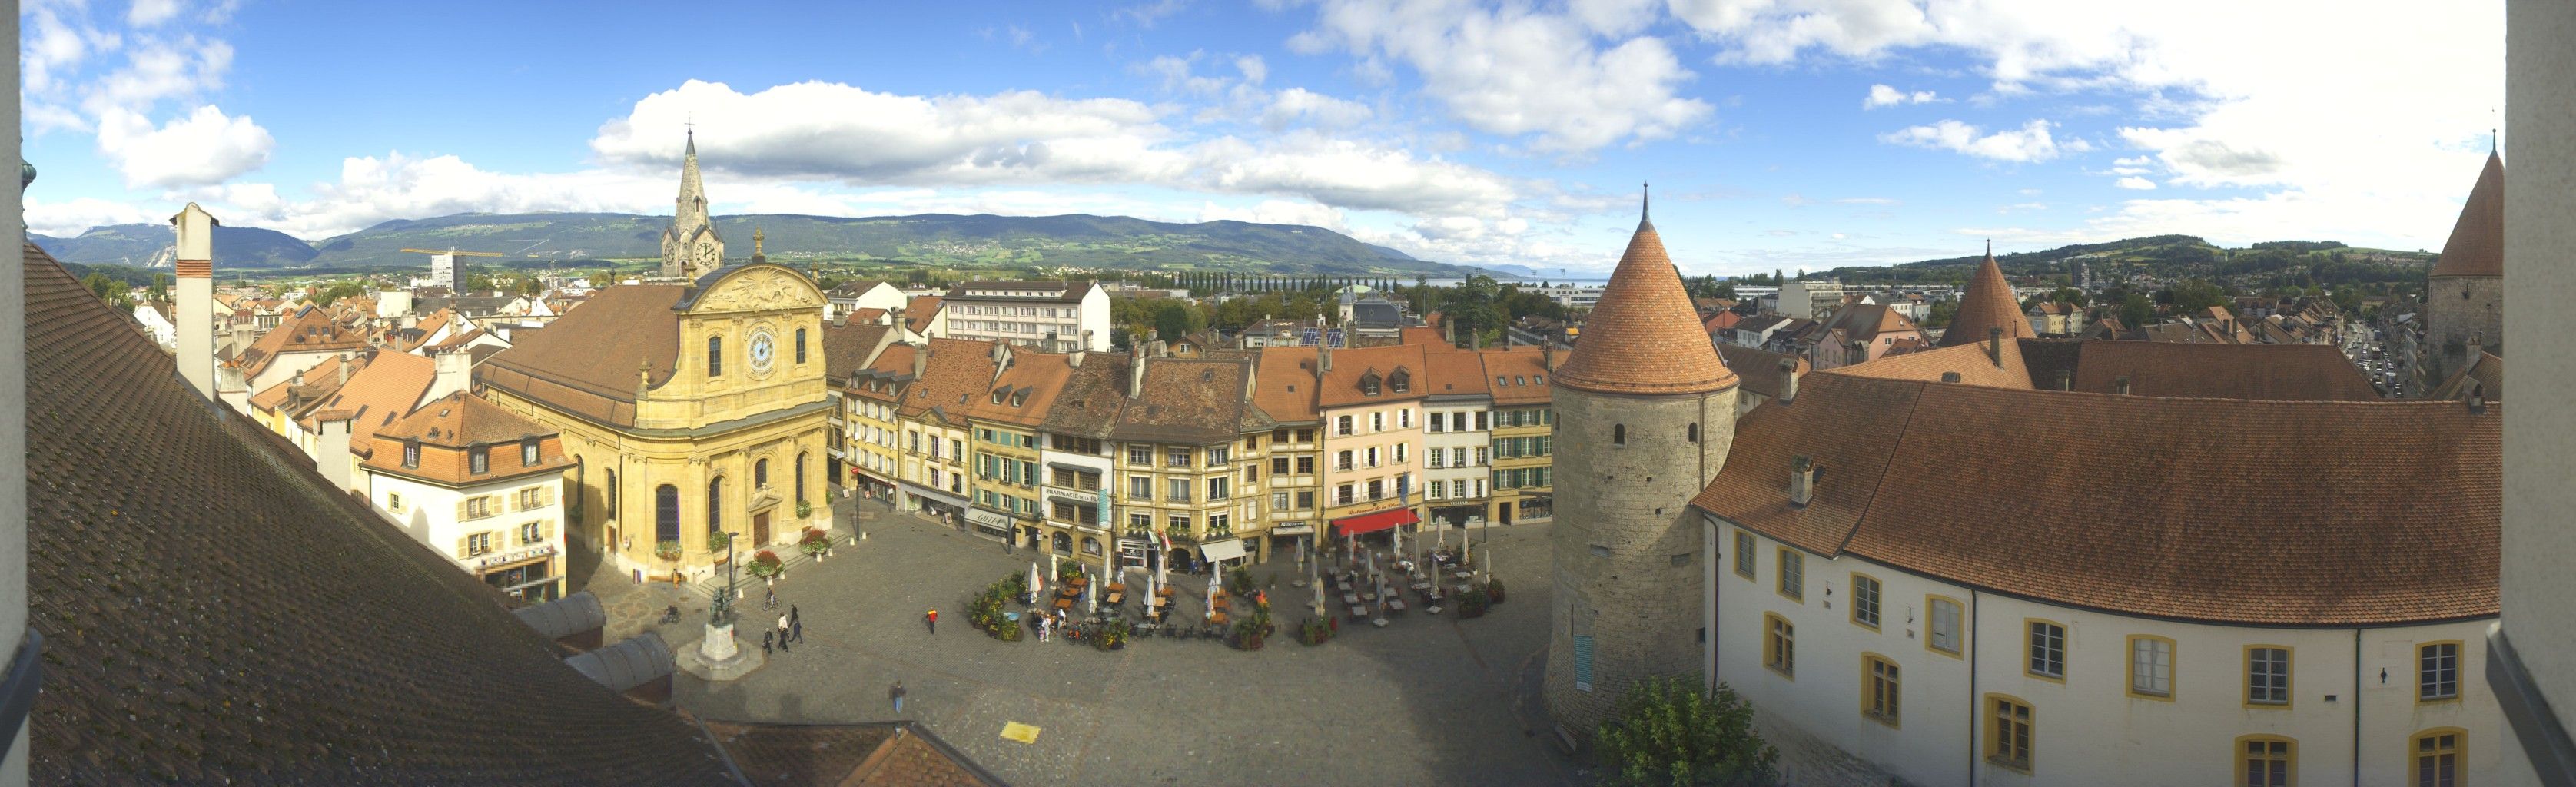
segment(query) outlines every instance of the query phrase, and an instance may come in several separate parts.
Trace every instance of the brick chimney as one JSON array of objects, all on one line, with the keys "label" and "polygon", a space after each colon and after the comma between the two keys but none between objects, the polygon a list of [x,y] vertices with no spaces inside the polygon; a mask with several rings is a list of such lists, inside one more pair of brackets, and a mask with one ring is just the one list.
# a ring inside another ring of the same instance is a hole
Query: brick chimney
[{"label": "brick chimney", "polygon": [[1542,359],[1542,369],[1551,373],[1554,373],[1554,359],[1556,348],[1553,336],[1543,336],[1542,341],[1543,352]]},{"label": "brick chimney", "polygon": [[1796,362],[1793,358],[1779,361],[1778,368],[1780,379],[1779,394],[1777,400],[1778,404],[1787,405],[1792,403],[1796,396],[1798,379],[1796,373]]},{"label": "brick chimney", "polygon": [[2000,350],[2004,329],[1999,326],[1988,328],[1988,334],[1987,347],[1991,360],[1998,368],[2002,367]]},{"label": "brick chimney", "polygon": [[217,396],[214,362],[215,319],[213,315],[211,245],[213,230],[220,223],[193,201],[170,219],[176,234],[175,276],[176,284],[174,315],[177,337],[176,353],[179,372],[192,389],[211,400]]},{"label": "brick chimney", "polygon": [[1815,471],[1815,465],[1808,456],[1795,456],[1792,461],[1789,495],[1791,505],[1801,507],[1808,505],[1812,500]]},{"label": "brick chimney", "polygon": [[470,390],[472,359],[467,350],[461,349],[439,353],[433,355],[434,375],[430,385],[419,400],[419,404],[426,404],[456,392]]},{"label": "brick chimney", "polygon": [[1129,372],[1128,398],[1132,399],[1141,398],[1146,362],[1149,356],[1142,352],[1141,345],[1131,343],[1131,348],[1137,350],[1131,354],[1131,366]]}]

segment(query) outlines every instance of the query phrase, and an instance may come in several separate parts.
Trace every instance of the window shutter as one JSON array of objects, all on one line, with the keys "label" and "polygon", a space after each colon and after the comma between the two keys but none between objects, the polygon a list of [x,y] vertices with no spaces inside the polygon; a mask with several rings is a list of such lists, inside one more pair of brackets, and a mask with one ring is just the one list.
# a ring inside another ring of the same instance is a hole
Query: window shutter
[{"label": "window shutter", "polygon": [[468,538],[461,537],[457,540],[456,555],[459,560],[465,559],[469,556],[468,549]]},{"label": "window shutter", "polygon": [[470,499],[460,499],[457,504],[457,509],[456,518],[458,522],[467,521],[469,512],[469,508],[468,504]]},{"label": "window shutter", "polygon": [[539,502],[540,507],[553,505],[555,500],[556,490],[553,486],[540,487]]}]

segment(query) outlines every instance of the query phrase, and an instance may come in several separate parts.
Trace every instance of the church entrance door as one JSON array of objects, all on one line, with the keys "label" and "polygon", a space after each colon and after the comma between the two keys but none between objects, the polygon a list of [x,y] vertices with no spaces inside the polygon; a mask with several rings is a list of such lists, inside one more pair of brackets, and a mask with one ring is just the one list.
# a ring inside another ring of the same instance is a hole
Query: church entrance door
[{"label": "church entrance door", "polygon": [[753,525],[754,549],[765,547],[770,544],[770,515],[767,511],[753,515]]}]

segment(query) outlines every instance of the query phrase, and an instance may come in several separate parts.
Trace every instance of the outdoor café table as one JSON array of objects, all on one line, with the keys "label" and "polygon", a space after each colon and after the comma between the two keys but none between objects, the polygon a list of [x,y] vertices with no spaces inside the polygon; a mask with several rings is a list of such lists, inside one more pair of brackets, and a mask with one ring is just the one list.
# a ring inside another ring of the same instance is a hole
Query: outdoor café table
[{"label": "outdoor caf\u00e9 table", "polygon": [[1073,605],[1073,600],[1069,598],[1060,598],[1054,601],[1054,608],[1060,610],[1069,610]]},{"label": "outdoor caf\u00e9 table", "polygon": [[1222,610],[1218,610],[1210,615],[1210,621],[1215,624],[1222,625],[1228,622],[1228,617],[1226,612]]},{"label": "outdoor caf\u00e9 table", "polygon": [[1349,617],[1355,620],[1366,620],[1369,616],[1369,610],[1363,606],[1353,605],[1347,608]]},{"label": "outdoor caf\u00e9 table", "polygon": [[1077,576],[1062,581],[1065,586],[1070,589],[1078,589],[1087,585],[1088,579]]},{"label": "outdoor caf\u00e9 table", "polygon": [[1169,598],[1175,595],[1176,591],[1174,587],[1166,585],[1157,590],[1156,595],[1166,598]]},{"label": "outdoor caf\u00e9 table", "polygon": [[1360,599],[1358,595],[1351,593],[1344,593],[1342,597],[1345,604],[1354,606],[1360,604]]},{"label": "outdoor caf\u00e9 table", "polygon": [[1104,600],[1108,604],[1115,605],[1123,603],[1123,592],[1115,590],[1108,592]]},{"label": "outdoor caf\u00e9 table", "polygon": [[1399,613],[1404,612],[1407,608],[1406,603],[1400,598],[1391,598],[1385,603],[1391,611]]},{"label": "outdoor caf\u00e9 table", "polygon": [[1120,593],[1126,591],[1126,586],[1122,583],[1117,583],[1113,582],[1105,586],[1105,590],[1112,593]]},{"label": "outdoor caf\u00e9 table", "polygon": [[1461,580],[1468,580],[1473,578],[1473,572],[1464,570],[1452,573],[1453,578]]}]

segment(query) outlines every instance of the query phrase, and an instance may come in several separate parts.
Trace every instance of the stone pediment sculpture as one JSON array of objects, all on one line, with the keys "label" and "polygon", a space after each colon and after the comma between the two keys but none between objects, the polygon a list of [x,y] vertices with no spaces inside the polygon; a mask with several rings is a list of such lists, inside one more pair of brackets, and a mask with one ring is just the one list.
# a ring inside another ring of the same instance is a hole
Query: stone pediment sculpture
[{"label": "stone pediment sculpture", "polygon": [[697,300],[692,313],[769,311],[811,307],[820,308],[824,302],[820,292],[802,277],[782,269],[753,268],[728,277],[716,285],[711,291]]}]

